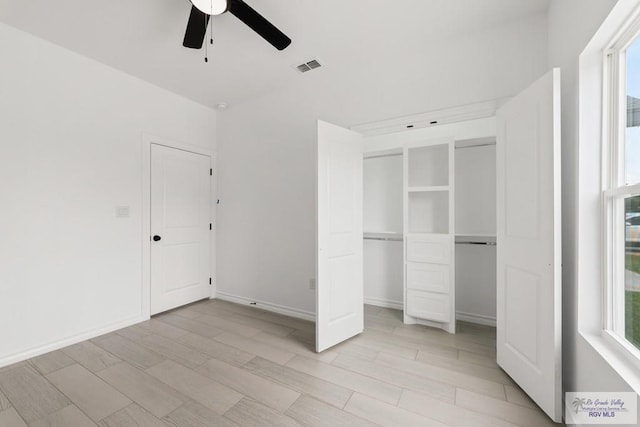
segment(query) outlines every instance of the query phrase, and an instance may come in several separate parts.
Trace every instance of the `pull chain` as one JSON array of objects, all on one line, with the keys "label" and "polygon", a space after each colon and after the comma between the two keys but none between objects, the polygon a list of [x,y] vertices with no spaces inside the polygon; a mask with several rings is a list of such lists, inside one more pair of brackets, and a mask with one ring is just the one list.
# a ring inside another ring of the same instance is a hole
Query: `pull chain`
[{"label": "pull chain", "polygon": [[[210,44],[213,44],[212,31],[212,25],[210,21],[213,14],[213,0],[211,0],[210,9],[209,19],[208,20],[206,16],[204,17],[205,29],[204,33],[206,38],[207,27],[210,26]],[[205,63],[208,63],[208,47],[205,41],[205,57],[204,59]]]},{"label": "pull chain", "polygon": [[[207,45],[205,42],[205,55],[204,60],[206,64],[208,61],[208,52]],[[204,19],[205,23],[205,33],[206,35],[206,31],[208,22],[205,15]]]}]

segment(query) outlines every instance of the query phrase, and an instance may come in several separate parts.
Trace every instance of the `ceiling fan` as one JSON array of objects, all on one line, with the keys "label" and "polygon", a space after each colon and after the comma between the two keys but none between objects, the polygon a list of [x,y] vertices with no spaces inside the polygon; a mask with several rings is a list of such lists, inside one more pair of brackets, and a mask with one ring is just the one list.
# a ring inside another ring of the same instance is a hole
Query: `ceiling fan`
[{"label": "ceiling fan", "polygon": [[283,33],[261,15],[242,0],[190,0],[192,4],[192,8],[190,14],[183,43],[184,47],[195,49],[200,49],[202,46],[211,15],[220,15],[228,11],[235,16],[278,50],[283,50],[291,44],[291,39]]}]

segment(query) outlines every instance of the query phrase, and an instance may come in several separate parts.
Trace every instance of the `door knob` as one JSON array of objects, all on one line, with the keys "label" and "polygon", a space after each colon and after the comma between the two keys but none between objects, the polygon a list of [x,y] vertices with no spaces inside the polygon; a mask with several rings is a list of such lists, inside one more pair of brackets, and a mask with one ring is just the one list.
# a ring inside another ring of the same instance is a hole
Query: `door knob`
[{"label": "door knob", "polygon": [[152,239],[154,240],[152,241],[156,241],[156,242],[161,240],[161,236],[157,235],[154,235]]}]

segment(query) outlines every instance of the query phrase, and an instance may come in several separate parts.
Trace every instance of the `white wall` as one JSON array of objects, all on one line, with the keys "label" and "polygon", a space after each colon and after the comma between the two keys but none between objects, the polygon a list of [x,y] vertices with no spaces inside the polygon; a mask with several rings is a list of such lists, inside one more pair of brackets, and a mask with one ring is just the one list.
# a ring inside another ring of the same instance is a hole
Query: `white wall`
[{"label": "white wall", "polygon": [[[365,233],[403,233],[403,155],[394,155],[392,156],[365,158],[363,166],[363,179],[364,183],[363,202],[363,226]],[[399,308],[403,307],[403,280],[404,262],[403,245],[401,241],[391,241],[369,240],[365,239],[363,251],[364,279],[364,303]]]},{"label": "white wall", "polygon": [[423,46],[420,50],[399,45],[394,57],[372,59],[368,62],[326,64],[319,70],[301,75],[296,84],[280,92],[245,104],[233,106],[219,116],[219,191],[221,202],[218,212],[218,295],[233,295],[292,308],[307,314],[314,312],[315,294],[307,285],[315,273],[315,254],[316,120],[320,119],[346,126],[514,95],[545,72],[547,59],[546,15],[539,15],[458,39]]},{"label": "white wall", "polygon": [[482,146],[462,147],[455,148],[455,234],[460,235],[481,235],[496,236],[496,211],[497,207],[496,196],[496,145],[480,145]]},{"label": "white wall", "polygon": [[496,314],[496,282],[497,278],[496,263],[496,246],[456,244],[455,255],[456,315],[458,319],[481,324],[495,326]]},{"label": "white wall", "polygon": [[363,164],[363,228],[365,232],[372,232],[379,233],[386,232],[403,233],[403,155],[394,155],[381,157],[365,158]]},{"label": "white wall", "polygon": [[404,262],[403,243],[399,241],[386,241],[364,240],[363,257],[364,275],[364,302],[368,304],[399,309],[403,308],[403,299]]},{"label": "white wall", "polygon": [[[143,131],[167,139],[214,149],[216,122],[214,111],[20,31],[0,23],[0,200],[0,326],[0,366],[117,325],[141,318],[141,164],[141,141]],[[130,218],[116,219],[115,206],[130,206]]]},{"label": "white wall", "polygon": [[[578,298],[580,291],[580,283],[578,283],[576,266],[578,250],[577,241],[578,214],[577,210],[578,184],[578,152],[587,149],[599,152],[599,147],[591,148],[579,146],[578,131],[578,57],[616,2],[615,0],[553,0],[549,10],[549,66],[560,66],[562,74],[562,129],[563,235],[563,355],[564,391],[626,391],[631,390],[626,383],[578,333]],[[598,170],[585,170],[585,174],[597,179]],[[598,316],[596,311],[590,314]]]}]

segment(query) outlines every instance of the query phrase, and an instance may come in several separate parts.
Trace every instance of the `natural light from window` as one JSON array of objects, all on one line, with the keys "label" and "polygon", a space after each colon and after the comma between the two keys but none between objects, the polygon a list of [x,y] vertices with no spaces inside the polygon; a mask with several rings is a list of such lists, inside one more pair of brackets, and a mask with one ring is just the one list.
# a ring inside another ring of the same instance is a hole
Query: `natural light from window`
[{"label": "natural light from window", "polygon": [[627,185],[635,184],[640,182],[640,38],[638,38],[628,47],[626,56],[627,68],[626,78],[627,98],[627,119],[625,157],[625,180]]},{"label": "natural light from window", "polygon": [[[624,332],[625,338],[636,347],[640,349],[640,196],[624,197],[624,225],[625,229],[624,248],[625,257],[624,288],[625,311]],[[626,100],[627,104],[626,119],[626,128],[624,148],[624,184],[629,185],[640,183],[640,38],[636,38],[626,51]]]},{"label": "natural light from window", "polygon": [[625,199],[625,338],[640,349],[640,196],[635,196]]}]

